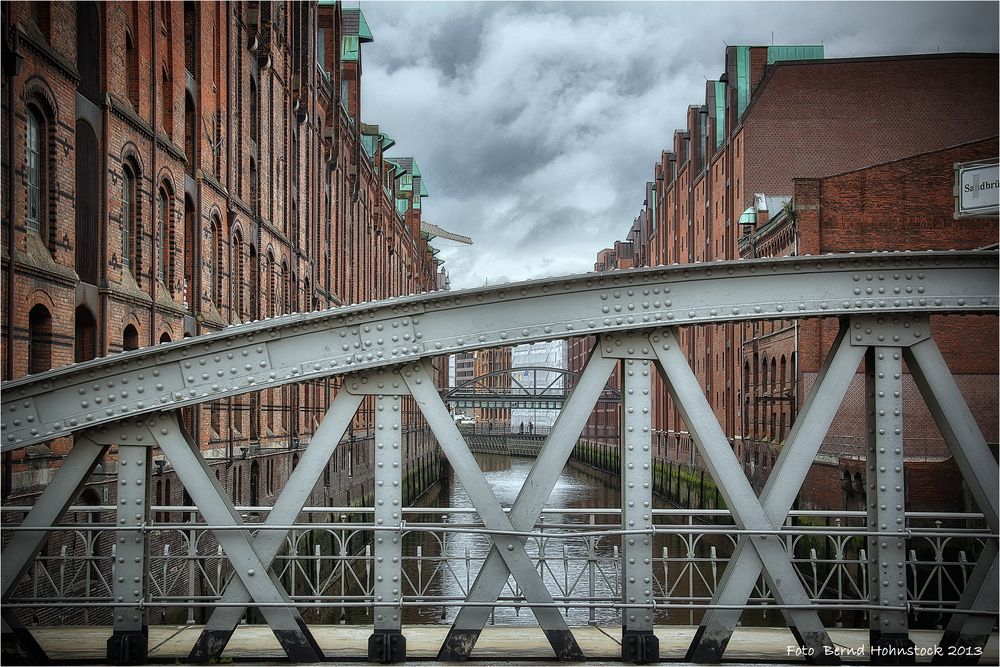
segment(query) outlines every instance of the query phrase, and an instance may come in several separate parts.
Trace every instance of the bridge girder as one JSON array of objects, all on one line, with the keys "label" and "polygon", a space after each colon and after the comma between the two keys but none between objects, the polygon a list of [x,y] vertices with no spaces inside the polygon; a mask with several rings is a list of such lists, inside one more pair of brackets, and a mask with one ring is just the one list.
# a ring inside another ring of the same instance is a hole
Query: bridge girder
[{"label": "bridge girder", "polygon": [[998,312],[997,252],[971,251],[789,257],[629,270],[541,280],[446,293],[431,293],[237,325],[221,331],[57,369],[2,384],[2,452],[10,451],[111,422],[290,384],[475,349],[665,326],[814,317],[855,316],[869,314],[902,317],[918,314]]}]

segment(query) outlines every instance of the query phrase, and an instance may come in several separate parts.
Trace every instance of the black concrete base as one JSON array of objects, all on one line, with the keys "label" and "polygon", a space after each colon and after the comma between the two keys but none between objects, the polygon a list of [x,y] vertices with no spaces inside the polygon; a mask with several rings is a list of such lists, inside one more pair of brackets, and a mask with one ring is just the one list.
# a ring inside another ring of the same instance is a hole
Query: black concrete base
[{"label": "black concrete base", "polygon": [[720,662],[725,651],[729,639],[728,635],[724,640],[706,640],[705,636],[706,626],[699,626],[684,658],[685,662],[691,662],[701,664],[712,664]]},{"label": "black concrete base", "polygon": [[870,663],[874,665],[911,665],[916,664],[915,646],[913,641],[905,634],[897,634],[881,633],[877,640],[870,645]]},{"label": "black concrete base", "polygon": [[475,645],[478,640],[481,631],[466,630],[458,629],[452,627],[449,631],[438,653],[437,658],[440,661],[463,661],[468,660]]},{"label": "black concrete base", "polygon": [[584,660],[585,657],[574,636],[570,630],[543,630],[544,633],[554,652],[557,659],[563,661],[577,661]]},{"label": "black concrete base", "polygon": [[385,664],[406,662],[406,639],[398,630],[377,630],[368,639],[368,661]]},{"label": "black concrete base", "polygon": [[659,661],[659,645],[658,638],[650,631],[627,631],[623,629],[621,648],[622,661],[638,664],[644,664]]},{"label": "black concrete base", "polygon": [[148,652],[148,627],[144,625],[142,631],[114,632],[107,642],[107,659],[109,664],[116,665],[142,665],[146,664]]}]

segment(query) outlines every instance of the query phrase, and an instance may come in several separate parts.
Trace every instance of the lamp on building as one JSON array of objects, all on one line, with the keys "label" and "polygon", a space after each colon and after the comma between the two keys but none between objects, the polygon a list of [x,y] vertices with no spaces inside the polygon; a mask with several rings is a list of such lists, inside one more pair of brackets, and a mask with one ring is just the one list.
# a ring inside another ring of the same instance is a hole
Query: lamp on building
[{"label": "lamp on building", "polygon": [[156,474],[162,476],[164,473],[166,463],[165,459],[158,459],[154,461],[156,469]]}]

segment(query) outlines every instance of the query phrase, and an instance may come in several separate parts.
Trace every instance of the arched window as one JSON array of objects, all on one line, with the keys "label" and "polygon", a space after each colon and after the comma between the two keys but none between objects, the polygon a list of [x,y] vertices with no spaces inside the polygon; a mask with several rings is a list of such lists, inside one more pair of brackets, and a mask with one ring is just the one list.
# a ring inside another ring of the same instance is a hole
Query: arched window
[{"label": "arched window", "polygon": [[137,224],[137,191],[135,173],[127,163],[123,170],[122,213],[122,265],[130,268],[137,282],[139,280]]},{"label": "arched window", "polygon": [[95,318],[86,306],[78,306],[75,311],[74,361],[78,363],[97,357],[97,327]]},{"label": "arched window", "polygon": [[197,229],[197,220],[192,199],[186,196],[184,214],[184,286],[186,302],[190,311],[195,312],[196,297],[194,281],[195,269],[195,243],[199,236]]},{"label": "arched window", "polygon": [[245,306],[245,271],[242,236],[238,229],[233,238],[231,247],[233,274],[232,288],[233,292],[232,298],[236,315],[240,321],[247,321],[247,316]]},{"label": "arched window", "polygon": [[277,285],[276,284],[276,265],[273,253],[269,249],[267,260],[267,277],[268,283],[266,287],[267,291],[267,317],[274,317],[276,312]]},{"label": "arched window", "polygon": [[290,276],[287,262],[283,261],[281,267],[281,276],[282,284],[280,310],[279,312],[283,314],[289,312],[290,308]]},{"label": "arched window", "polygon": [[52,366],[52,345],[53,335],[51,314],[45,306],[38,304],[29,311],[28,334],[28,372],[33,374],[49,370]]},{"label": "arched window", "polygon": [[779,388],[782,393],[784,393],[786,389],[787,377],[787,361],[785,355],[782,355],[780,361],[779,369],[780,374],[779,379]]},{"label": "arched window", "polygon": [[139,337],[138,332],[135,326],[130,324],[123,330],[122,345],[123,351],[135,350],[139,348]]},{"label": "arched window", "polygon": [[762,365],[760,382],[761,392],[762,394],[766,389],[768,385],[768,361],[765,354],[762,358]]},{"label": "arched window", "polygon": [[208,241],[208,260],[206,266],[206,277],[209,289],[208,293],[211,301],[215,302],[214,298],[215,294],[214,286],[216,278],[216,267],[214,250],[216,242],[216,218],[214,215],[208,231],[209,236]]},{"label": "arched window", "polygon": [[171,342],[171,337],[169,333],[167,332],[163,332],[165,333],[162,333],[159,339],[159,343],[161,344]]},{"label": "arched window", "polygon": [[157,237],[156,241],[157,245],[156,258],[158,280],[166,286],[168,274],[167,270],[168,258],[166,251],[169,225],[169,201],[165,189],[161,188],[158,194]]},{"label": "arched window", "polygon": [[29,105],[27,115],[26,158],[27,198],[26,224],[29,229],[37,232],[48,246],[48,225],[46,213],[45,181],[48,174],[48,163],[45,147],[46,124],[42,114],[34,105]]},{"label": "arched window", "polygon": [[125,38],[125,67],[127,96],[133,107],[138,112],[139,110],[139,79],[138,56],[136,48],[130,33],[126,31]]},{"label": "arched window", "polygon": [[775,357],[772,357],[770,364],[771,364],[770,371],[770,394],[773,396],[775,393],[775,389],[777,377],[777,361]]},{"label": "arched window", "polygon": [[221,221],[218,216],[213,216],[212,221],[210,237],[211,241],[209,249],[210,255],[209,261],[210,267],[210,281],[209,285],[210,291],[210,298],[217,308],[222,308],[222,265],[223,261],[222,252],[222,228]]}]

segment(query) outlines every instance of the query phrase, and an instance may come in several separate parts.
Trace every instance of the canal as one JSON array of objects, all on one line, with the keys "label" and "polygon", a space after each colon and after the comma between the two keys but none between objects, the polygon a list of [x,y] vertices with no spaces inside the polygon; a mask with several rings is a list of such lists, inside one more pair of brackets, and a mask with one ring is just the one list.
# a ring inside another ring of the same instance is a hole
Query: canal
[{"label": "canal", "polygon": [[[525,550],[538,562],[536,569],[557,603],[561,597],[611,604],[619,599],[617,589],[620,576],[620,535],[571,538],[529,538]],[[491,547],[488,535],[457,532],[428,532],[414,529],[404,534],[404,595],[428,602],[443,598],[457,602],[464,599]],[[731,535],[658,534],[653,541],[655,596],[669,596],[673,604],[706,603],[734,545]],[[619,526],[620,491],[618,477],[572,460],[557,479],[541,522],[541,530],[554,532],[593,524],[614,529]],[[441,479],[412,503],[429,511],[425,514],[408,514],[407,524],[433,523],[454,529],[473,524],[479,519],[474,513],[454,510],[474,506],[465,490],[446,464]],[[497,454],[476,454],[477,460],[502,507],[511,507],[535,459]],[[563,611],[569,625],[597,624],[621,624],[621,613],[613,608],[592,608],[568,605]],[[403,623],[452,623],[459,606],[434,605],[403,608]],[[526,608],[497,607],[490,620],[499,625],[535,625],[534,615]],[[657,609],[656,624],[697,624],[701,614],[687,609]],[[333,616],[323,614],[326,622],[371,623],[370,610],[350,608],[335,611]],[[355,583],[344,592],[358,596],[372,575],[368,561],[353,565]],[[744,615],[744,624],[780,624],[780,613]],[[501,597],[515,598],[521,593],[511,577]],[[687,519],[664,517],[656,523],[688,523]],[[659,508],[672,507],[654,495],[654,505]],[[569,511],[549,512],[550,507]]]}]

